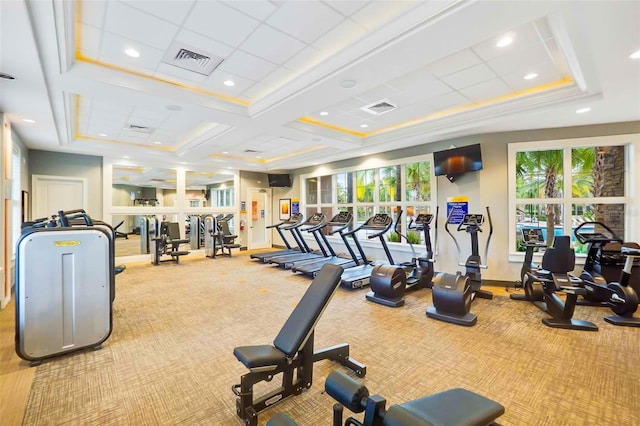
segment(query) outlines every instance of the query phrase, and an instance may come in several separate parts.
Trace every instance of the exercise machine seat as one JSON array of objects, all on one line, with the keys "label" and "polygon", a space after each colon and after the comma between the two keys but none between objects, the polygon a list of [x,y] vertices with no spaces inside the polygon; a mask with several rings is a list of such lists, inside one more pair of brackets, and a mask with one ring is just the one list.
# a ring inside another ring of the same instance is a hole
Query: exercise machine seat
[{"label": "exercise machine seat", "polygon": [[291,419],[287,414],[281,413],[272,417],[266,424],[266,426],[298,426],[298,424]]},{"label": "exercise machine seat", "polygon": [[270,345],[258,345],[256,346],[248,346],[238,347],[234,349],[234,354],[238,360],[250,369],[268,366],[281,366],[287,364],[286,355],[276,348]]},{"label": "exercise machine seat", "polygon": [[384,417],[383,426],[475,426],[488,425],[505,412],[504,407],[496,402],[482,396],[461,388],[455,388],[443,392],[389,407]]},{"label": "exercise machine seat", "polygon": [[575,266],[575,252],[570,246],[570,236],[556,236],[551,247],[546,250],[543,256],[541,267],[545,270],[553,273],[564,274],[572,271]]}]

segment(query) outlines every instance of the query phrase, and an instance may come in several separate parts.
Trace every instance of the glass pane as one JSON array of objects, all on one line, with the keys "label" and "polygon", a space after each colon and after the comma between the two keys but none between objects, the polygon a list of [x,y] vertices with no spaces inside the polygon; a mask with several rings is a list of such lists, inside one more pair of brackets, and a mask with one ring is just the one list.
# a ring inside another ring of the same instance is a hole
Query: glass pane
[{"label": "glass pane", "polygon": [[372,206],[358,206],[357,209],[356,221],[358,226],[362,224],[369,218],[374,215],[374,207]]},{"label": "glass pane", "polygon": [[564,235],[563,204],[516,204],[516,250],[524,252],[525,248],[522,242],[522,232],[528,230],[538,228],[542,229],[542,234],[548,246],[553,241],[549,239],[548,235]]},{"label": "glass pane", "polygon": [[326,204],[332,204],[332,176],[322,176],[320,179],[321,203]]},{"label": "glass pane", "polygon": [[400,166],[383,167],[379,169],[379,202],[400,201],[401,184],[400,173]]},{"label": "glass pane", "polygon": [[[414,219],[420,214],[424,214],[431,213],[431,209],[429,205],[420,205],[416,206],[407,206],[404,226],[404,230],[411,240],[412,244],[414,244],[414,248],[417,252],[417,245],[425,245],[424,234],[422,231],[417,231],[414,229],[409,229],[409,225],[412,219]],[[433,244],[433,230],[435,223],[436,218],[434,217],[432,221],[430,226],[432,230],[432,246]]]},{"label": "glass pane", "polygon": [[374,194],[374,169],[367,169],[369,170],[356,171],[356,184],[357,202],[373,202]]},{"label": "glass pane", "polygon": [[624,196],[624,188],[625,184],[624,175],[625,153],[624,146],[608,146],[604,147],[588,147],[572,149],[572,196],[585,198],[594,197],[611,197]]},{"label": "glass pane", "polygon": [[306,179],[305,185],[306,189],[306,200],[307,204],[318,204],[318,193],[317,186],[318,178],[310,178]]},{"label": "glass pane", "polygon": [[545,151],[524,151],[516,153],[516,198],[555,198],[563,196],[563,150],[547,150]]},{"label": "glass pane", "polygon": [[431,196],[430,183],[430,162],[419,162],[415,163],[406,164],[405,169],[406,191],[406,197],[407,201],[429,201]]},{"label": "glass pane", "polygon": [[234,207],[234,176],[230,174],[207,172],[186,171],[186,207]]},{"label": "glass pane", "polygon": [[[320,211],[326,216],[326,222],[330,221],[333,216],[334,216],[332,207],[321,207]],[[323,232],[326,236],[327,235],[334,229],[331,227],[326,226],[323,228]]]},{"label": "glass pane", "polygon": [[344,173],[336,174],[336,179],[337,201],[338,204],[347,204],[353,202],[353,175],[350,171],[349,173]]},{"label": "glass pane", "polygon": [[[624,240],[625,234],[625,204],[572,204],[572,240],[576,240],[573,232],[581,223],[588,222],[599,222],[604,224],[614,232],[612,238],[616,236]],[[597,232],[609,236],[610,233],[603,227],[595,225],[586,225],[582,228],[583,232],[592,233]],[[574,243],[576,253],[586,254],[588,246],[581,244],[577,239]]]},{"label": "glass pane", "polygon": [[133,166],[114,165],[112,175],[112,206],[152,206],[171,207],[175,206],[176,198],[176,171],[169,169],[155,169]]}]

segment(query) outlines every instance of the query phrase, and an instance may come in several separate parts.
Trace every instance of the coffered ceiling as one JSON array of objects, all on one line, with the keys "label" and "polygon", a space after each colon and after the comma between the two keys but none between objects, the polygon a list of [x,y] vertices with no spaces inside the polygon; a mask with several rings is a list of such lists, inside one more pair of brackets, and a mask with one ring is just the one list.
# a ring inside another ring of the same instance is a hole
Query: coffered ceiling
[{"label": "coffered ceiling", "polygon": [[475,133],[640,120],[640,60],[628,57],[640,48],[640,2],[631,1],[401,1],[167,0],[31,2],[0,1],[1,34],[0,71],[15,76],[14,80],[0,79],[0,110],[6,112],[19,135],[30,148],[101,155],[131,166],[183,165],[191,170],[210,171],[236,169],[264,171],[287,170]]}]

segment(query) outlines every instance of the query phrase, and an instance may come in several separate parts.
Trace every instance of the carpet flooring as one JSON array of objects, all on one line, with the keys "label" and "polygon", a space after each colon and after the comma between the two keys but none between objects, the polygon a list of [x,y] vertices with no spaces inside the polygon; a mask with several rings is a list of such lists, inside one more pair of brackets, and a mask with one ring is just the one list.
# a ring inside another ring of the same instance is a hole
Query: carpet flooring
[{"label": "carpet flooring", "polygon": [[[180,264],[130,265],[117,279],[117,293],[113,309],[113,332],[100,351],[86,351],[45,361],[37,368],[22,425],[240,425],[231,388],[247,370],[232,354],[235,346],[271,343],[309,284],[307,278],[250,260],[246,253],[229,258],[206,259],[188,256]],[[364,381],[372,393],[382,394],[391,405],[454,387],[463,387],[498,401],[507,408],[499,422],[504,425],[640,425],[640,328],[613,327],[601,319],[610,312],[605,308],[577,307],[575,317],[593,321],[601,328],[597,333],[552,329],[540,324],[544,314],[528,303],[511,301],[505,296],[475,301],[471,310],[478,315],[478,324],[470,329],[426,318],[425,310],[431,301],[431,291],[423,290],[407,295],[405,307],[394,309],[364,301],[366,290],[350,291],[339,289],[315,329],[316,349],[348,341],[352,357],[368,365]],[[301,395],[283,401],[260,415],[261,426],[276,412],[287,412],[302,425],[330,425],[333,400],[322,392],[327,373],[342,366],[326,360],[315,364],[314,386]],[[275,381],[256,390],[267,390],[276,385]]]}]

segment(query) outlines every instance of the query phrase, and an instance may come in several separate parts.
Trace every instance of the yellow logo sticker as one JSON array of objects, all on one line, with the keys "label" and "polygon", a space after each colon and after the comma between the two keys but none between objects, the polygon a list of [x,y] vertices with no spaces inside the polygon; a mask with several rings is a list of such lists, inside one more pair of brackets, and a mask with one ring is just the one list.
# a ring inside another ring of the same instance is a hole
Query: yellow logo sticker
[{"label": "yellow logo sticker", "polygon": [[65,241],[54,241],[54,245],[57,247],[66,247],[77,246],[81,244],[80,241],[76,240],[67,240]]}]

